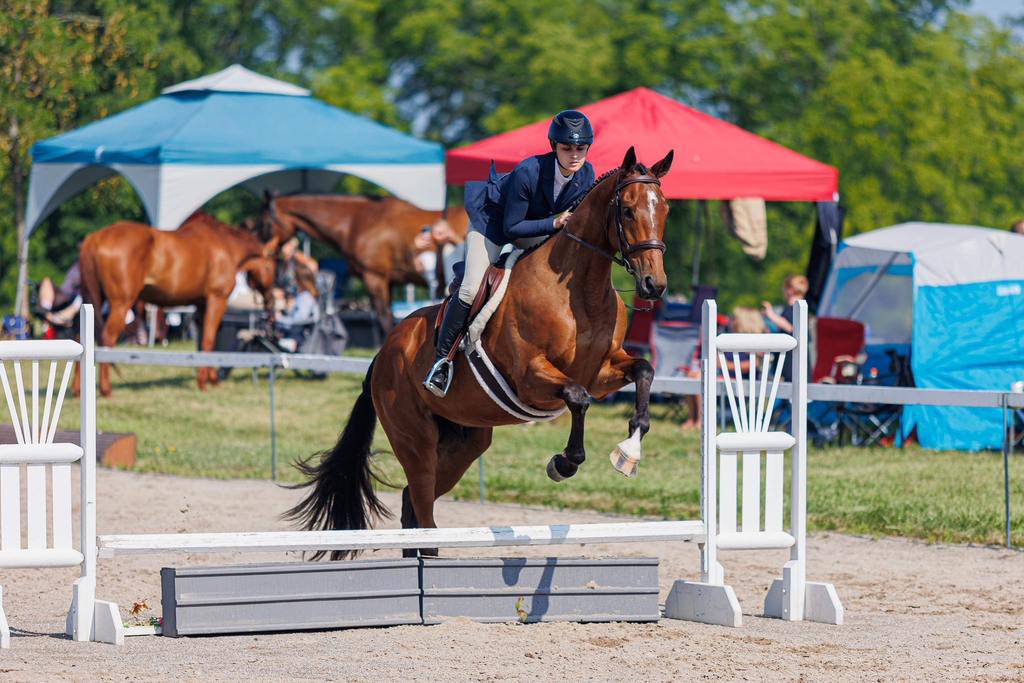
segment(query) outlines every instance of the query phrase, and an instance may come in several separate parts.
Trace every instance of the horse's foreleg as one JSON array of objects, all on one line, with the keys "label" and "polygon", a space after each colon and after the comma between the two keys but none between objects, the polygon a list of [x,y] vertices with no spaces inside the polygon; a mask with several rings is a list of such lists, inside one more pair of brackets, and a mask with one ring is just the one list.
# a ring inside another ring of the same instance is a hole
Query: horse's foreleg
[{"label": "horse's foreleg", "polygon": [[584,434],[585,414],[590,405],[591,397],[584,387],[576,383],[570,383],[563,388],[562,397],[565,401],[571,416],[571,429],[567,445],[563,453],[554,455],[548,463],[547,474],[552,480],[558,482],[574,475],[585,459]]},{"label": "horse's foreleg", "polygon": [[539,357],[530,362],[528,375],[522,383],[521,396],[529,403],[542,403],[557,399],[564,401],[572,418],[569,438],[565,450],[561,453],[552,456],[547,467],[547,475],[555,482],[561,481],[574,475],[585,459],[584,433],[585,415],[590,403],[591,398],[586,388],[573,380],[556,368],[545,358]]},{"label": "horse's foreleg", "polygon": [[[210,296],[206,300],[204,309],[201,351],[212,351],[218,330],[226,308],[226,298]],[[197,381],[200,391],[205,390],[206,381],[208,380],[215,385],[217,381],[217,371],[211,367],[200,367],[197,373]]]},{"label": "horse's foreleg", "polygon": [[[110,300],[108,315],[101,334],[101,346],[112,347],[116,345],[118,339],[126,324],[126,314],[131,307],[132,302]],[[100,363],[100,392],[102,396],[109,397],[112,392],[110,377],[110,365],[106,363]]]},{"label": "horse's foreleg", "polygon": [[640,455],[640,442],[650,428],[649,402],[654,374],[654,369],[647,360],[633,357],[619,348],[606,362],[599,373],[592,390],[595,395],[602,397],[611,392],[621,388],[630,382],[635,383],[636,391],[634,416],[629,420],[629,439],[621,444],[613,455],[613,463],[618,470],[628,476],[634,476]]}]

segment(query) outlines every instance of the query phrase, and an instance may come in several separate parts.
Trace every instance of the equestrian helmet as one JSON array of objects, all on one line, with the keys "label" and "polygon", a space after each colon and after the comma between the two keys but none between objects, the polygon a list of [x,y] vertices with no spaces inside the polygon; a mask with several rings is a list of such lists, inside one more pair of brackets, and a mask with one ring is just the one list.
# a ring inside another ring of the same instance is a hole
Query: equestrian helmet
[{"label": "equestrian helmet", "polygon": [[576,110],[566,110],[557,114],[551,122],[548,133],[549,140],[554,143],[591,145],[594,140],[594,133],[592,125],[586,115]]}]

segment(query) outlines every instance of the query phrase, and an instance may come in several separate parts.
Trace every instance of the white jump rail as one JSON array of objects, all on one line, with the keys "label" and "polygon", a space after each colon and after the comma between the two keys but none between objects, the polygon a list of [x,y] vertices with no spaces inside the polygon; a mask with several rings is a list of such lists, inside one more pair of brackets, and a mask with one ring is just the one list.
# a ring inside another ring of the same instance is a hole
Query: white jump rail
[{"label": "white jump rail", "polygon": [[[71,340],[49,341],[0,341],[0,384],[17,443],[0,446],[0,568],[26,568],[81,567],[81,575],[72,586],[72,603],[64,628],[74,640],[116,642],[120,621],[116,604],[95,600],[96,574],[96,435],[93,307],[85,304],[81,310],[80,344]],[[78,362],[81,378],[80,444],[53,442],[74,364]],[[72,540],[72,464],[80,462],[80,548],[74,548]],[[10,631],[2,604],[3,593],[0,588],[0,647],[10,647]],[[46,376],[45,384],[41,383],[41,370]],[[27,514],[21,518],[23,504]],[[25,501],[21,496],[24,481]]]},{"label": "white jump rail", "polygon": [[[792,621],[809,620],[841,625],[844,611],[832,584],[806,582],[806,447],[807,365],[807,307],[802,300],[795,305],[793,334],[740,335],[716,333],[717,307],[714,301],[706,301],[702,313],[702,501],[702,516],[706,538],[701,547],[701,582],[675,581],[666,604],[666,616],[739,627],[743,617],[733,589],[725,583],[725,571],[719,560],[719,551],[790,549],[790,561],[783,567],[782,578],[773,582],[764,601],[764,615]],[[786,353],[792,353],[792,433],[770,431],[771,419],[780,384]],[[720,371],[735,432],[717,433],[718,377]],[[784,451],[791,450],[791,485],[789,527],[784,529]],[[741,479],[736,475],[742,461]]]},{"label": "white jump rail", "polygon": [[540,545],[625,543],[649,541],[705,541],[704,523],[697,521],[642,522],[464,528],[360,530],[229,533],[119,535],[109,535],[100,537],[99,556],[105,558],[128,555],[180,553],[186,554],[207,553],[301,551],[357,551],[400,548],[405,549],[489,547]]}]

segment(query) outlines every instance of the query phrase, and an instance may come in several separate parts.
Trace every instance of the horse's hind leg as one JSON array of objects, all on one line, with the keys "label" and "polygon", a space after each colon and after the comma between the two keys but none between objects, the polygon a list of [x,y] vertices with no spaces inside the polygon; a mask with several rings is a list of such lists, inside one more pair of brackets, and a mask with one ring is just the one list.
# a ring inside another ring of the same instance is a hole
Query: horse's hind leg
[{"label": "horse's hind leg", "polygon": [[[201,344],[201,351],[212,351],[218,330],[226,308],[226,299],[219,296],[208,296],[205,303]],[[197,383],[200,390],[205,390],[207,381],[214,385],[218,382],[217,370],[211,367],[200,367],[197,372]]]},{"label": "horse's hind leg", "polygon": [[[403,491],[403,500],[401,520],[403,528],[432,528],[436,526],[433,514],[434,494],[437,478],[439,432],[437,423],[425,405],[413,398],[401,403],[376,403],[380,423],[388,437],[393,453],[405,472],[407,485]],[[391,386],[390,371],[397,370],[384,360],[380,360],[375,364],[374,383],[380,382],[379,386]],[[415,550],[404,550],[403,556],[416,556]],[[406,397],[416,397],[414,391],[410,390]]]},{"label": "horse's hind leg", "polygon": [[[101,335],[101,345],[107,347],[114,347],[126,324],[126,316],[132,306],[133,300],[129,299],[116,299],[110,298],[108,315],[105,321]],[[110,363],[101,363],[99,375],[100,385],[100,392],[102,396],[109,397],[113,391],[110,380]]]},{"label": "horse's hind leg", "polygon": [[[489,428],[468,428],[437,418],[439,437],[437,451],[438,455],[432,503],[454,488],[468,469],[490,446],[493,430]],[[416,513],[409,487],[403,489],[401,521],[403,528],[413,528],[427,526],[420,523]],[[437,556],[437,548],[422,549],[419,554]],[[404,551],[405,556],[415,556],[417,551]]]},{"label": "horse's hind leg", "polygon": [[391,297],[390,282],[388,278],[374,273],[364,273],[363,278],[364,284],[371,297],[378,320],[384,334],[388,334],[394,325],[390,301]]}]

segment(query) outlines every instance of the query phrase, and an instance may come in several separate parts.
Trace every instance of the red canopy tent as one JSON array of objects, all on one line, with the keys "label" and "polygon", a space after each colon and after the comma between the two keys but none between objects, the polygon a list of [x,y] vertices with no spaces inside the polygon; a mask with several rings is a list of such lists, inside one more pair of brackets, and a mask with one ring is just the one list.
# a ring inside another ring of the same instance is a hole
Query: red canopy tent
[{"label": "red canopy tent", "polygon": [[[587,158],[600,174],[620,164],[627,148],[633,144],[641,161],[652,164],[674,147],[675,159],[671,170],[662,183],[664,194],[671,199],[732,199],[740,197],[757,197],[769,201],[835,201],[838,190],[838,170],[645,88],[641,87],[582,107],[594,125],[596,141]],[[492,159],[500,171],[509,171],[525,157],[549,151],[546,135],[549,122],[545,120],[448,151],[446,164],[448,184],[461,185],[467,181],[485,179]]]}]

